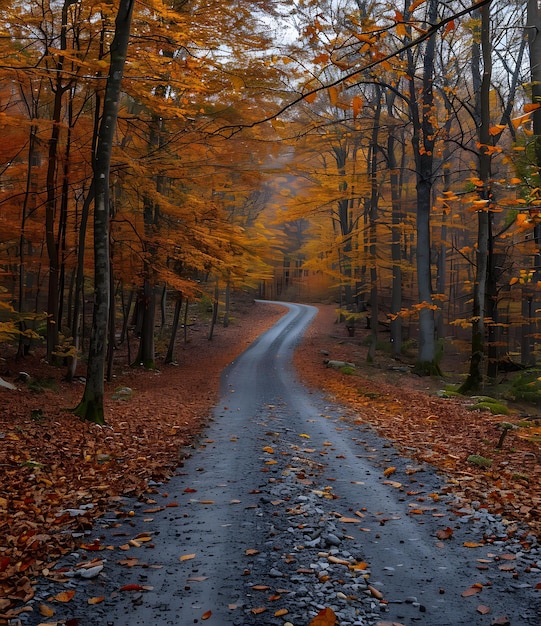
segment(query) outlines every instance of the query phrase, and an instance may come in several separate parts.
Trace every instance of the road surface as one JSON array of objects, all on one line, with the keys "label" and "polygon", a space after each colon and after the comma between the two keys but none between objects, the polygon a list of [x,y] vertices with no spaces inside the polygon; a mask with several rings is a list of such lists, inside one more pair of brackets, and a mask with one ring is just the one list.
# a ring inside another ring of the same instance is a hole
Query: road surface
[{"label": "road surface", "polygon": [[[507,539],[503,521],[452,501],[440,493],[443,482],[430,468],[399,456],[391,445],[375,436],[369,427],[353,426],[345,410],[299,384],[291,362],[294,349],[316,312],[314,307],[290,304],[288,313],[246,350],[224,373],[220,400],[207,429],[177,473],[166,485],[156,485],[146,502],[125,500],[119,510],[103,518],[85,543],[94,541],[107,548],[97,553],[98,572],[85,580],[81,563],[94,558],[94,553],[70,555],[65,564],[66,578],[38,586],[34,612],[20,617],[27,624],[51,623],[63,619],[77,623],[121,626],[175,624],[306,626],[318,612],[331,608],[341,626],[387,624],[442,626],[509,624],[513,626],[541,625],[541,551],[530,536],[529,544]],[[39,617],[37,608],[40,602],[55,606],[55,618]],[[68,590],[77,592],[68,603],[50,601],[57,593]]]}]

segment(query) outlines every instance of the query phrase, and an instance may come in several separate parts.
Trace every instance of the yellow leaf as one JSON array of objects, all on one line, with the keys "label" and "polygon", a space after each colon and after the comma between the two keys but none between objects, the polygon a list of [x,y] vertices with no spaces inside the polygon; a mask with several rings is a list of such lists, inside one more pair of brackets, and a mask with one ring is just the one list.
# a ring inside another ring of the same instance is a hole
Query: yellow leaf
[{"label": "yellow leaf", "polygon": [[298,436],[309,439],[311,438],[310,435],[302,433]]},{"label": "yellow leaf", "polygon": [[481,547],[484,545],[482,543],[472,542],[464,542],[464,547],[470,548],[474,548]]},{"label": "yellow leaf", "polygon": [[384,476],[388,476],[396,472],[396,467],[391,466],[384,470],[383,474]]},{"label": "yellow leaf", "polygon": [[55,611],[53,608],[45,604],[40,604],[39,607],[39,614],[45,617],[51,617],[54,615]]},{"label": "yellow leaf", "polygon": [[263,451],[269,453],[269,454],[273,454],[274,453],[274,449],[273,448],[269,446],[265,446],[264,448],[263,446]]},{"label": "yellow leaf", "polygon": [[195,553],[191,554],[187,554],[180,556],[180,562],[190,560],[195,558]]}]

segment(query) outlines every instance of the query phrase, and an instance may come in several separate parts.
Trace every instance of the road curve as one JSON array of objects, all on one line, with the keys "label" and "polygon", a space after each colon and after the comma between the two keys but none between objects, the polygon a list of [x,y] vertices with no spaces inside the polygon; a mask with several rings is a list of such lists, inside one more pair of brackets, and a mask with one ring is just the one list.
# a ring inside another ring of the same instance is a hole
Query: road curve
[{"label": "road curve", "polygon": [[[78,619],[80,624],[123,625],[184,625],[206,622],[220,626],[277,625],[307,626],[311,618],[327,605],[343,616],[339,624],[422,624],[426,626],[489,626],[505,616],[513,626],[540,625],[541,552],[500,534],[501,521],[458,506],[441,493],[442,481],[431,469],[399,456],[392,446],[376,437],[367,426],[354,425],[347,412],[300,384],[290,361],[295,347],[318,310],[313,307],[287,303],[288,312],[224,371],[220,396],[209,426],[180,470],[166,485],[156,485],[155,504],[124,500],[121,509],[134,511],[130,518],[112,514],[101,521],[100,542],[109,546],[103,570],[95,578],[81,580],[76,564],[81,555],[71,555],[72,577],[58,586],[48,581],[38,591],[35,604],[67,587],[76,590],[75,598],[57,611],[57,619]],[[124,555],[118,548],[130,539],[136,543]],[[43,619],[30,614],[23,623],[38,624]],[[90,606],[87,599],[98,597],[104,600]],[[137,537],[151,536],[151,541],[137,541]]]}]

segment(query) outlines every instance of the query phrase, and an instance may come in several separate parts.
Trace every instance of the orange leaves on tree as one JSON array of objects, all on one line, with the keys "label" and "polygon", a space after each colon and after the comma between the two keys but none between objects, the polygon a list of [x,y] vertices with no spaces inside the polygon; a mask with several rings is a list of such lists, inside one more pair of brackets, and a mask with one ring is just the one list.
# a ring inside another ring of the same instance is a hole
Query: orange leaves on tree
[{"label": "orange leaves on tree", "polygon": [[361,111],[363,106],[363,102],[362,98],[358,95],[355,95],[352,100],[352,104],[353,116],[355,120],[359,115],[360,111]]},{"label": "orange leaves on tree", "polygon": [[339,94],[339,90],[338,87],[334,86],[330,86],[327,90],[330,102],[335,107],[338,103]]}]

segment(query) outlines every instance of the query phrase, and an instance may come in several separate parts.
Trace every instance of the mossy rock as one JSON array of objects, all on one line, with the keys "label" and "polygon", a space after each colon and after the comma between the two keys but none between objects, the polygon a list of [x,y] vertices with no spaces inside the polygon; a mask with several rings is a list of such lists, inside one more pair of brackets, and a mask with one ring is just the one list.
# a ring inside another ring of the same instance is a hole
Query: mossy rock
[{"label": "mossy rock", "polygon": [[470,455],[467,460],[467,461],[480,467],[491,467],[492,463],[492,460],[487,458],[480,455]]},{"label": "mossy rock", "polygon": [[507,406],[501,402],[490,398],[479,401],[475,404],[468,407],[468,410],[474,411],[475,410],[485,410],[489,411],[494,415],[509,415],[510,412]]}]

